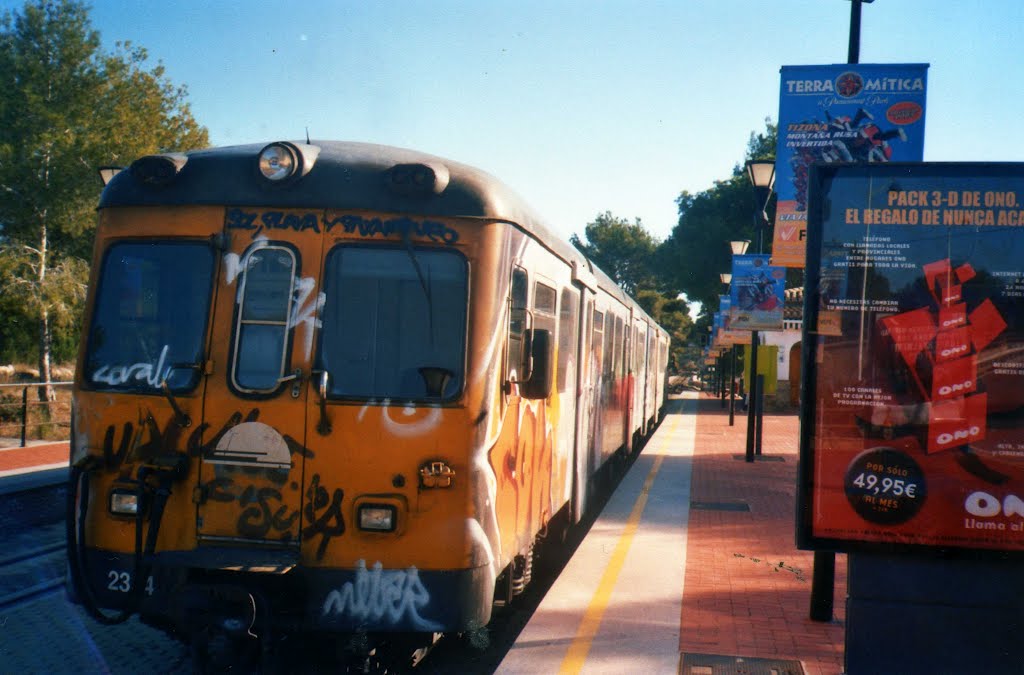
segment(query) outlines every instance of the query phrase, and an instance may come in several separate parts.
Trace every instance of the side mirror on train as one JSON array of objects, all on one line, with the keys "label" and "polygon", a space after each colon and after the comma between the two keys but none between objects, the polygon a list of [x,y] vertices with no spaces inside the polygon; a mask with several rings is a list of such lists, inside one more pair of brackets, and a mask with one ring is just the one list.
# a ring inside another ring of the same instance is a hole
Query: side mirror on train
[{"label": "side mirror on train", "polygon": [[553,346],[550,331],[545,329],[528,329],[525,334],[529,366],[527,370],[528,375],[525,381],[521,383],[521,391],[524,398],[533,399],[543,399],[548,397],[551,393],[553,378]]}]

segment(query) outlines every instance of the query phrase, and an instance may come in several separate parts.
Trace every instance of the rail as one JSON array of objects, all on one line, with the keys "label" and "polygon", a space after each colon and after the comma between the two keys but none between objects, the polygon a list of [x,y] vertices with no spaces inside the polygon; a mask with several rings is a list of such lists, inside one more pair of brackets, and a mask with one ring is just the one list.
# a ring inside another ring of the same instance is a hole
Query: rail
[{"label": "rail", "polygon": [[[66,381],[58,382],[40,382],[0,384],[0,438],[9,436],[10,431],[18,428],[20,437],[20,447],[26,447],[29,439],[29,430],[34,429],[33,439],[44,439],[48,434],[53,435],[55,429],[65,429],[64,433],[58,435],[52,440],[64,440],[70,436],[70,388],[74,382]],[[67,388],[67,396],[58,396],[58,401],[29,401],[29,390],[40,387]],[[5,392],[21,389],[20,402],[17,396],[8,396]]]}]

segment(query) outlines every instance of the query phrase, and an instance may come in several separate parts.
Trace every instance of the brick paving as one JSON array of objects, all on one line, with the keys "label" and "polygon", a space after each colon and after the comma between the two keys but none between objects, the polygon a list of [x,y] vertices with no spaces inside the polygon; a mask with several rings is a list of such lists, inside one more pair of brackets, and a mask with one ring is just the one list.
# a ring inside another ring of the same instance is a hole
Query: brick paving
[{"label": "brick paving", "polygon": [[67,465],[69,458],[69,445],[67,441],[46,443],[36,443],[23,447],[0,447],[0,476],[46,466],[61,464]]},{"label": "brick paving", "polygon": [[[687,561],[680,633],[680,652],[756,658],[802,661],[807,675],[834,675],[843,671],[846,570],[846,555],[836,555],[834,620],[828,623],[812,621],[809,616],[813,552],[797,550],[795,543],[796,481],[799,440],[799,417],[794,413],[763,413],[762,457],[781,461],[758,460],[751,464],[735,457],[744,455],[747,425],[746,414],[737,410],[734,426],[729,426],[727,409],[722,409],[720,400],[701,393],[699,400],[691,489],[691,504],[703,503],[710,508],[691,508],[689,515]],[[750,511],[738,510],[741,504],[747,504]]]}]

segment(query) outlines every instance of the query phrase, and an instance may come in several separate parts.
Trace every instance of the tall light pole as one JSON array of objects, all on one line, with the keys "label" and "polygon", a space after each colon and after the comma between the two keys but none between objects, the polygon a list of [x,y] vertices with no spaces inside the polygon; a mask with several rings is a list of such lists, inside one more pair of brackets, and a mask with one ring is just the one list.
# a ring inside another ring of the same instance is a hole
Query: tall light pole
[{"label": "tall light pole", "polygon": [[[754,221],[758,239],[757,254],[763,253],[763,229],[768,223],[766,208],[773,188],[775,175],[775,160],[747,160],[746,165],[747,174],[754,191]],[[748,388],[748,424],[746,454],[746,461],[753,462],[755,454],[761,455],[761,386],[758,375],[757,356],[759,341],[759,333],[755,329],[751,334],[750,381]]]},{"label": "tall light pole", "polygon": [[[733,255],[743,255],[746,251],[750,244],[750,240],[736,240],[730,242],[730,248]],[[731,348],[730,361],[731,362],[729,388],[732,393],[734,389],[736,376],[735,372],[736,368],[736,346],[734,343]],[[731,283],[732,273],[721,273],[720,277],[724,283]],[[730,426],[734,426],[734,399],[730,405]],[[730,398],[735,398],[733,393]]]},{"label": "tall light pole", "polygon": [[[734,426],[735,412],[735,390],[733,384],[735,379],[736,357],[736,347],[734,343],[730,349],[729,392],[729,426]],[[727,293],[729,286],[733,274],[729,273],[720,273],[720,280],[726,288]]]},{"label": "tall light pole", "polygon": [[849,36],[848,63],[855,64],[859,62],[860,37],[861,21],[861,2],[870,3],[874,0],[851,0],[851,14]]},{"label": "tall light pole", "polygon": [[[835,552],[829,551],[815,550],[813,559],[810,616],[813,621],[824,622],[832,621],[833,616],[835,587]],[[851,14],[849,32],[848,63],[853,64],[859,63],[862,3],[870,3],[874,0],[851,0]]]}]

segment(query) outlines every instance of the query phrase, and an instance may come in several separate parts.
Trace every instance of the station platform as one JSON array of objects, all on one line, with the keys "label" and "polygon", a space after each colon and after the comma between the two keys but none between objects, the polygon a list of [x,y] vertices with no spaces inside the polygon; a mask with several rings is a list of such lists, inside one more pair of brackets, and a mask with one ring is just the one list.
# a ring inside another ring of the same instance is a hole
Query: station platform
[{"label": "station platform", "polygon": [[737,409],[733,426],[720,400],[705,393],[689,392],[670,401],[669,413],[641,453],[497,670],[500,675],[544,673],[680,673],[684,675],[721,675],[745,673],[831,675],[843,672],[846,571],[846,556],[836,555],[834,619],[829,623],[809,619],[813,552],[797,550],[794,542],[799,423],[796,413],[763,413],[762,453],[754,463],[745,462],[746,416]]},{"label": "station platform", "polygon": [[13,441],[9,444],[0,444],[0,478],[47,470],[69,467],[69,441],[47,442],[33,442],[24,447],[14,446]]}]

